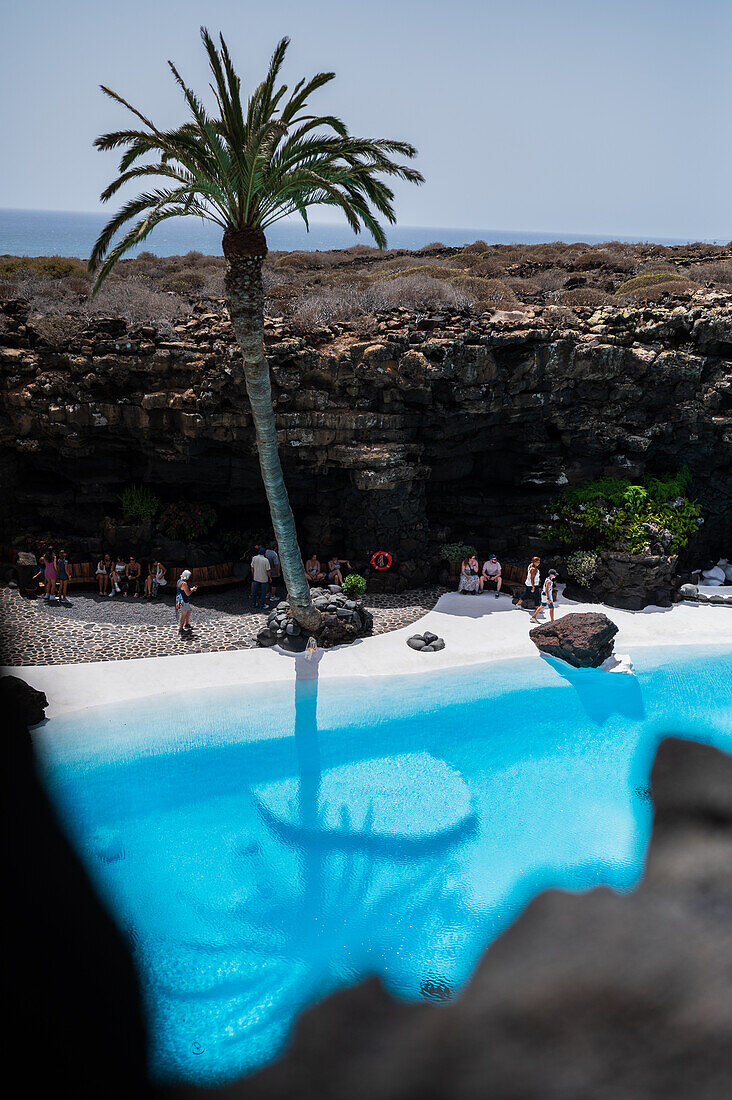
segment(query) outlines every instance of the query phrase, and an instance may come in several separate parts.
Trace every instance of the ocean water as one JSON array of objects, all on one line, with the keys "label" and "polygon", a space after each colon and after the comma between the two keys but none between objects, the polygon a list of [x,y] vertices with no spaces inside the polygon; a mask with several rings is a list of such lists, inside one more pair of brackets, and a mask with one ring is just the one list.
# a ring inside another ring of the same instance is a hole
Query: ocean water
[{"label": "ocean water", "polygon": [[[96,238],[113,211],[98,213],[0,209],[0,254],[28,256],[59,255],[87,259]],[[397,226],[388,228],[388,247],[402,249],[417,249],[436,241],[449,245],[461,245],[481,239],[489,243],[543,243],[555,241],[597,243],[610,238],[596,235],[435,227]],[[309,234],[300,219],[278,222],[267,231],[269,250],[323,250],[348,247],[356,243],[373,244],[366,234],[356,237],[346,225],[313,222]],[[141,248],[161,256],[184,254],[191,250],[217,255],[221,255],[221,232],[216,226],[194,218],[167,221],[154,230]],[[653,242],[667,245],[689,243],[680,239],[648,238]],[[633,243],[640,238],[616,238]]]},{"label": "ocean water", "polygon": [[35,731],[46,784],[69,834],[132,947],[147,1009],[153,1071],[159,1079],[214,1084],[235,1078],[275,1058],[303,1006],[368,974],[378,974],[396,997],[442,1001],[457,996],[487,945],[539,891],[551,887],[580,892],[601,884],[626,892],[640,880],[652,822],[648,775],[661,738],[678,735],[732,750],[732,647],[636,649],[636,677],[569,668],[544,657],[411,676],[319,681],[316,668],[298,658],[295,684],[197,691],[123,706],[94,708],[45,723]]}]

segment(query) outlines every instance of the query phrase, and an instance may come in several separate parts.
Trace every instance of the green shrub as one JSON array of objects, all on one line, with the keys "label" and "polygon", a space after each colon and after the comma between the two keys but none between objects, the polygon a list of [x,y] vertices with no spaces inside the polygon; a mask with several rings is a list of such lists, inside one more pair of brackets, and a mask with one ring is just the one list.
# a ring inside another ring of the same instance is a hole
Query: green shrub
[{"label": "green shrub", "polygon": [[131,485],[124,490],[120,498],[124,518],[135,521],[141,521],[154,518],[158,511],[161,503],[156,494],[146,487],[139,485]]},{"label": "green shrub", "polygon": [[639,484],[634,484],[626,479],[605,477],[568,489],[560,500],[553,505],[551,535],[565,545],[573,545],[579,549],[602,549],[623,551],[632,554],[647,553],[652,543],[660,543],[668,554],[683,549],[699,528],[699,506],[685,495],[691,479],[688,469],[685,465],[675,474],[660,478],[647,477]]},{"label": "green shrub", "polygon": [[648,272],[627,280],[620,285],[615,292],[616,297],[628,295],[647,290],[657,284],[666,283],[676,280],[683,280],[684,276],[676,272],[670,271],[664,271],[662,272]]},{"label": "green shrub", "polygon": [[440,557],[449,562],[461,562],[466,558],[476,553],[475,548],[469,544],[459,543],[449,543],[445,544],[440,547]]},{"label": "green shrub", "polygon": [[579,550],[572,553],[567,560],[567,571],[570,577],[583,587],[588,587],[596,573],[599,562],[598,554],[594,551]]},{"label": "green shrub", "polygon": [[199,539],[208,533],[216,521],[216,512],[212,506],[204,503],[192,503],[185,500],[165,508],[160,517],[158,525],[164,535],[172,539],[180,539],[186,541]]},{"label": "green shrub", "polygon": [[362,596],[366,589],[366,579],[358,573],[350,573],[344,580],[342,586],[343,592],[351,598]]},{"label": "green shrub", "polygon": [[0,278],[6,278],[25,273],[47,278],[58,279],[70,276],[87,277],[87,265],[80,260],[72,257],[55,256],[46,257],[26,257],[4,256],[0,258]]}]

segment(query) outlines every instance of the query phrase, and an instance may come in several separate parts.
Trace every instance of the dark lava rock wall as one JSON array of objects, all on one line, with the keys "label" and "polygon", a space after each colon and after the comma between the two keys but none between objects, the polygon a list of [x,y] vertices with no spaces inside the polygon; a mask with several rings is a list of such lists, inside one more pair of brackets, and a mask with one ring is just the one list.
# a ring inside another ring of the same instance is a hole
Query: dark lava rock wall
[{"label": "dark lava rock wall", "polygon": [[[377,316],[366,333],[355,323],[333,325],[304,340],[275,319],[265,325],[284,468],[305,551],[313,547],[322,554],[334,547],[358,560],[378,549],[391,551],[407,580],[430,566],[439,537],[466,537],[503,555],[550,548],[543,535],[547,503],[564,485],[609,472],[637,476],[689,464],[706,517],[698,550],[717,553],[730,544],[732,417],[732,312],[729,296],[710,295],[687,307],[587,311],[557,327],[551,310],[532,309],[522,313],[417,317],[402,310]],[[66,319],[66,334],[48,342],[21,301],[0,302],[0,363],[4,378],[0,426],[5,528],[16,535],[29,523],[79,533],[97,531],[101,516],[119,508],[119,493],[130,482],[146,482],[165,499],[189,498],[214,501],[230,527],[257,527],[267,516],[239,356],[226,317],[203,302],[194,307],[189,321],[164,334],[153,325],[129,326],[119,319]]]}]

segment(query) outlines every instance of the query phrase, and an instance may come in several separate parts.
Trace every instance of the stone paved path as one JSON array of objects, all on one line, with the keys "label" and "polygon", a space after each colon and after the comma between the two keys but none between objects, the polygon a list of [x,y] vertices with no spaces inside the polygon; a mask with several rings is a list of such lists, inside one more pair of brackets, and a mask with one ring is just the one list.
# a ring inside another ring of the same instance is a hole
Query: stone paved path
[{"label": "stone paved path", "polygon": [[[16,589],[0,588],[0,662],[11,666],[77,663],[253,648],[258,630],[265,625],[266,613],[251,613],[243,586],[220,592],[195,595],[191,622],[194,629],[193,637],[181,638],[178,632],[172,593],[154,601],[131,598],[102,598],[88,591],[72,591],[67,606],[23,598]],[[433,587],[394,595],[367,594],[364,601],[374,615],[374,636],[398,629],[418,620],[432,608],[445,589]]]}]

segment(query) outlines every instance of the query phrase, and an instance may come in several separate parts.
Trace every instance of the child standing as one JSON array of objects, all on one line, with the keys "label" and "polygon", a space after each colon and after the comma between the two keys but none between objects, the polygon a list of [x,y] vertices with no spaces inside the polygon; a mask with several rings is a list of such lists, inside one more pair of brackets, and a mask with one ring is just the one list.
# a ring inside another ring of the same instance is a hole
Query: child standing
[{"label": "child standing", "polygon": [[56,557],[53,550],[49,548],[44,555],[44,574],[46,583],[45,590],[45,597],[48,602],[56,595],[56,590],[58,573],[56,561]]},{"label": "child standing", "polygon": [[68,559],[64,550],[61,550],[57,558],[58,582],[58,589],[59,599],[65,602],[67,598],[67,593],[71,564]]}]

